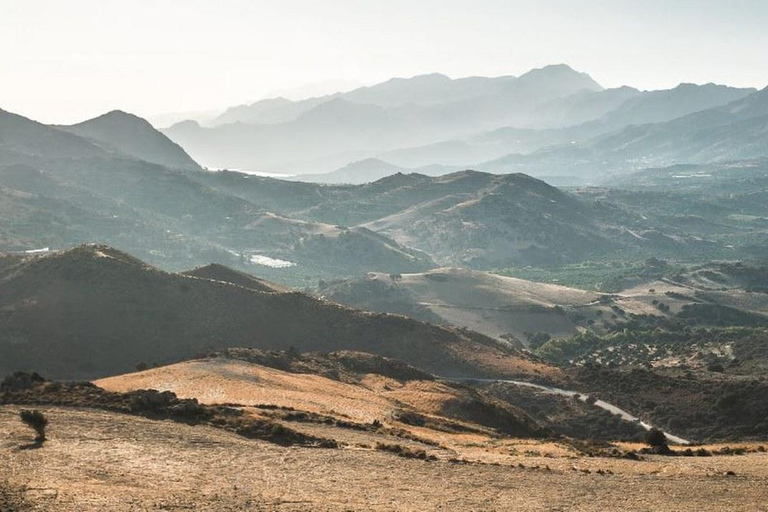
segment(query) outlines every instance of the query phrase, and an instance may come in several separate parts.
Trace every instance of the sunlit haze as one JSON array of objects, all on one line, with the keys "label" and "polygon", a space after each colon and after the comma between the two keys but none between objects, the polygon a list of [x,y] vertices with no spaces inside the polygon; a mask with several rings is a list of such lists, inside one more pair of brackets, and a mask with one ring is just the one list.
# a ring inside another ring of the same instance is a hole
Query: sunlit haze
[{"label": "sunlit haze", "polygon": [[0,5],[0,107],[49,123],[76,122],[118,107],[146,117],[168,112],[219,110],[288,90],[304,96],[373,83],[391,78],[439,71],[452,77],[514,75],[548,64],[566,63],[607,87],[627,84],[643,89],[669,88],[680,82],[715,82],[744,87],[765,87],[768,64],[768,2],[757,0],[703,1],[588,1],[435,0],[374,2],[349,0],[299,1],[146,1],[80,0],[73,1],[1,0]]}]

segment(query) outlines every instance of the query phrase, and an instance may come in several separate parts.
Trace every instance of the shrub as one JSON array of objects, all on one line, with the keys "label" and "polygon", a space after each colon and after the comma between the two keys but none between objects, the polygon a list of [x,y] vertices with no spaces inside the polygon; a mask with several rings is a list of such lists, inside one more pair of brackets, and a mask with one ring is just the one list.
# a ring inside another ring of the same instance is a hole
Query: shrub
[{"label": "shrub", "polygon": [[651,428],[644,437],[644,442],[650,446],[655,448],[660,447],[667,447],[667,440],[666,436],[662,430],[655,428]]},{"label": "shrub", "polygon": [[525,332],[524,335],[528,338],[529,345],[532,349],[536,349],[540,347],[546,343],[551,340],[551,336],[545,332]]},{"label": "shrub", "polygon": [[413,458],[423,460],[434,460],[435,458],[427,454],[425,450],[416,448],[411,448],[396,444],[389,444],[377,442],[375,450],[393,453],[399,456],[407,458]]},{"label": "shrub", "polygon": [[46,427],[48,424],[48,419],[40,412],[36,410],[22,410],[20,413],[20,418],[24,423],[35,431],[37,435],[35,439],[35,443],[41,444],[46,440],[45,431]]},{"label": "shrub", "polygon": [[725,369],[723,365],[720,363],[713,363],[709,365],[707,369],[711,372],[720,373],[724,373]]},{"label": "shrub", "polygon": [[44,383],[45,379],[36,373],[31,373],[18,371],[3,379],[3,380],[0,384],[0,391],[15,391],[31,389],[40,384]]},{"label": "shrub", "polygon": [[424,426],[426,422],[426,418],[415,411],[411,411],[398,409],[392,412],[392,418],[397,421],[413,426]]}]

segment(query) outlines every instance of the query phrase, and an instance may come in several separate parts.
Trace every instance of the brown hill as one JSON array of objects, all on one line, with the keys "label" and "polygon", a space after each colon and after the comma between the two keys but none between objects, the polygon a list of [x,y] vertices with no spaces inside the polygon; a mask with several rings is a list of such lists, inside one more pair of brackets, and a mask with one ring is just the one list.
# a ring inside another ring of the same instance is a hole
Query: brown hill
[{"label": "brown hill", "polygon": [[17,259],[11,265],[0,265],[0,374],[16,370],[34,370],[56,378],[93,378],[131,371],[138,363],[166,363],[229,347],[248,347],[329,351],[345,349],[363,351],[400,359],[432,373],[448,376],[493,376],[558,375],[559,371],[478,333],[436,326],[395,315],[361,312],[310,297],[301,293],[266,293],[227,283],[159,271],[122,252],[103,246],[84,246],[48,256]]},{"label": "brown hill", "polygon": [[173,392],[181,398],[195,398],[205,405],[228,404],[254,408],[254,414],[269,414],[276,409],[298,411],[361,424],[370,424],[375,421],[393,428],[424,427],[428,430],[487,433],[489,429],[516,437],[539,437],[547,432],[532,419],[519,409],[468,387],[435,380],[433,376],[397,361],[365,353],[345,351],[327,354],[296,354],[243,349],[235,349],[212,357],[184,362],[140,372],[97,380],[95,384],[109,391],[126,392],[144,389]]}]

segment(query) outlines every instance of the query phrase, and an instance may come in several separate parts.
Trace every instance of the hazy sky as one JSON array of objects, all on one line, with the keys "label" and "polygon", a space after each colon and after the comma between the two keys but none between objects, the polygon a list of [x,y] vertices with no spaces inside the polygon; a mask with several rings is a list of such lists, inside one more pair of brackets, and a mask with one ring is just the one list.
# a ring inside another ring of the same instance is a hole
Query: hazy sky
[{"label": "hazy sky", "polygon": [[272,91],[290,89],[310,83],[372,83],[392,77],[439,71],[450,76],[521,74],[531,68],[562,62],[589,73],[604,86],[631,85],[647,89],[671,87],[682,81],[764,87],[768,81],[768,0],[461,0],[207,0],[0,0],[0,107],[46,122],[76,122],[118,107],[144,116],[166,112],[216,109],[257,100]]}]

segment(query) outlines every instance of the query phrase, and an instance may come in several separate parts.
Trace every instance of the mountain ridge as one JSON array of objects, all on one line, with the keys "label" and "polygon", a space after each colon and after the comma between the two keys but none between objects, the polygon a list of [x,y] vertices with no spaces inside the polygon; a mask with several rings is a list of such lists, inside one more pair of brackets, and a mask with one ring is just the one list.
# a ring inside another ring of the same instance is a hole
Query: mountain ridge
[{"label": "mountain ridge", "polygon": [[103,143],[127,154],[148,162],[163,165],[172,169],[197,170],[202,169],[182,148],[153,127],[148,121],[133,114],[118,110],[113,110],[97,117],[75,124],[66,126],[60,125],[55,128]]},{"label": "mountain ridge", "polygon": [[432,372],[449,375],[483,374],[488,375],[516,375],[548,368],[520,353],[479,334],[437,327],[403,317],[361,312],[318,300],[297,292],[280,293],[257,291],[228,283],[159,271],[122,252],[103,246],[84,246],[47,256],[15,257],[0,266],[0,309],[1,313],[0,373],[21,369],[33,370],[63,378],[103,376],[128,371],[141,362],[168,362],[188,358],[200,352],[238,346],[268,349],[289,349],[329,351],[345,349],[362,350],[400,359]]}]

